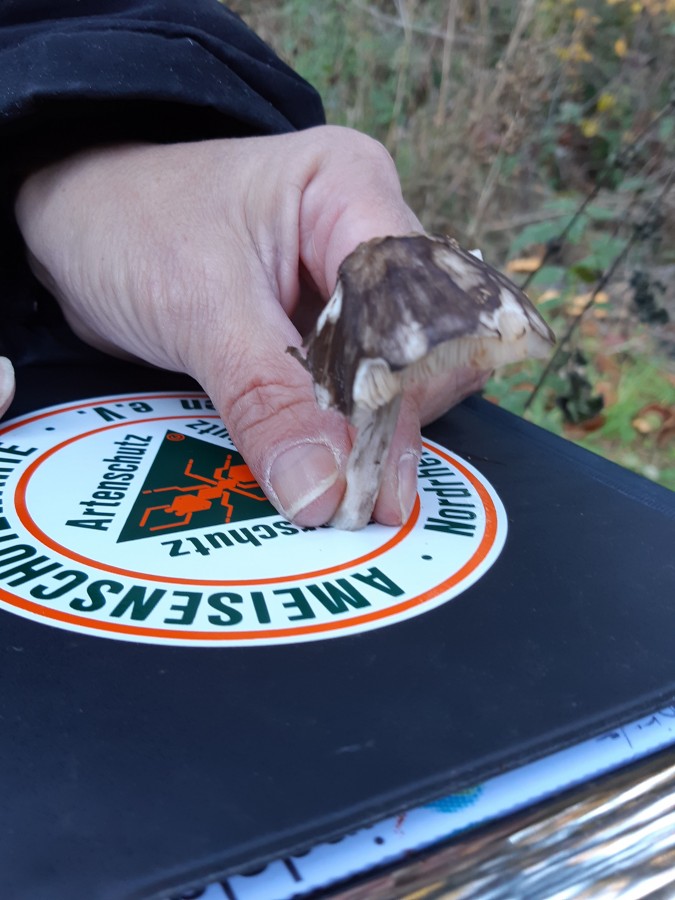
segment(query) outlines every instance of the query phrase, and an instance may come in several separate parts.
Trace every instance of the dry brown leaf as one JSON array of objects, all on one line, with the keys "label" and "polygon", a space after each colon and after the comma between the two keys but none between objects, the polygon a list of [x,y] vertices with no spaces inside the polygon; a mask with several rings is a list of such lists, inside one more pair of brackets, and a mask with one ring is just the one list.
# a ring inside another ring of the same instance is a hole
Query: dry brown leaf
[{"label": "dry brown leaf", "polygon": [[571,438],[582,438],[590,433],[599,430],[605,424],[606,418],[603,414],[599,414],[578,424],[566,423],[562,426],[566,435]]},{"label": "dry brown leaf", "polygon": [[609,407],[615,404],[618,398],[616,387],[610,380],[599,380],[595,385],[595,391],[603,397],[605,407]]},{"label": "dry brown leaf", "polygon": [[596,337],[599,332],[599,322],[591,317],[585,317],[581,320],[581,324],[579,327],[580,332],[584,335],[590,337]]},{"label": "dry brown leaf", "polygon": [[522,257],[509,260],[506,264],[505,268],[506,272],[516,274],[526,274],[534,272],[538,270],[542,263],[542,258],[537,256],[531,256],[529,257]]},{"label": "dry brown leaf", "polygon": [[659,426],[654,420],[644,416],[637,416],[633,418],[631,423],[634,429],[641,435],[647,435],[653,433]]},{"label": "dry brown leaf", "polygon": [[598,372],[615,380],[619,379],[622,373],[622,369],[620,363],[617,359],[616,355],[599,353],[593,357],[594,364]]},{"label": "dry brown leaf", "polygon": [[675,405],[669,406],[658,403],[652,403],[644,406],[632,420],[632,426],[639,433],[643,435],[654,435],[659,446],[663,445],[669,441],[675,439]]},{"label": "dry brown leaf", "polygon": [[[599,291],[594,295],[590,292],[581,293],[574,296],[568,301],[565,307],[565,311],[571,315],[580,315],[584,310],[593,296],[593,304],[603,306],[609,302],[609,294],[604,291]],[[596,315],[598,314],[596,309]]]},{"label": "dry brown leaf", "polygon": [[568,315],[577,316],[581,314],[584,308],[585,304],[582,297],[578,296],[570,299],[565,305],[565,311]]},{"label": "dry brown leaf", "polygon": [[540,304],[552,300],[556,299],[560,297],[560,291],[553,288],[549,288],[540,295],[534,299],[535,303]]}]

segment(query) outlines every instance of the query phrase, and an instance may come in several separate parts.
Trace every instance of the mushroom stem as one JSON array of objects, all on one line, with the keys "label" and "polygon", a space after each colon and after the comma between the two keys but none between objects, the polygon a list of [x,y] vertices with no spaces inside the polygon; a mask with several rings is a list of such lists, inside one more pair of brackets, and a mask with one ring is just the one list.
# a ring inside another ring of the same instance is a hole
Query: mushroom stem
[{"label": "mushroom stem", "polygon": [[357,530],[363,528],[370,520],[380,488],[384,471],[383,467],[397,421],[402,396],[398,394],[389,402],[373,410],[359,405],[355,407],[351,420],[356,429],[356,435],[347,466],[346,478],[347,484],[344,496],[330,523],[335,527],[346,530]]}]

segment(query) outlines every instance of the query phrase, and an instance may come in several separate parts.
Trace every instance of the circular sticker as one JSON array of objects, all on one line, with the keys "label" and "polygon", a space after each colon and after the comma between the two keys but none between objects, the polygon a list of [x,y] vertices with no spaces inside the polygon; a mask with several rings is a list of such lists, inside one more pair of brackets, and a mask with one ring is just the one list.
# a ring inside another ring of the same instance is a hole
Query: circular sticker
[{"label": "circular sticker", "polygon": [[432,442],[424,441],[420,463],[418,497],[409,521],[397,529],[372,523],[359,532],[343,532],[330,527],[304,528],[285,520],[268,501],[205,394],[188,392],[105,397],[51,408],[5,423],[0,430],[0,606],[11,612],[65,629],[125,640],[181,645],[250,645],[323,639],[377,628],[423,613],[453,598],[480,578],[500,554],[506,535],[506,517],[501,502],[488,482],[469,464]]}]

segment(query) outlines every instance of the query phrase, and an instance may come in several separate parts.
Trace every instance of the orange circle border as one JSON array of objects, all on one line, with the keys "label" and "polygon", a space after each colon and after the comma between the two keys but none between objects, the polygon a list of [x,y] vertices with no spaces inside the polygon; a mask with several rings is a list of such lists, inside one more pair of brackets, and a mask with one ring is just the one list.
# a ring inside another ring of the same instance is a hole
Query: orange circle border
[{"label": "orange circle border", "polygon": [[[470,559],[454,574],[433,588],[386,609],[378,610],[345,620],[297,627],[223,633],[149,628],[95,620],[48,608],[10,593],[0,587],[0,595],[10,606],[21,609],[43,621],[51,619],[65,623],[81,633],[99,632],[158,639],[158,643],[170,645],[175,642],[220,644],[249,642],[253,644],[279,639],[349,630],[387,618],[393,618],[408,610],[426,603],[468,578],[488,555],[496,540],[498,515],[493,499],[481,481],[450,453],[422,441],[423,447],[440,456],[460,471],[472,485],[481,499],[485,515],[485,529],[479,545]],[[1,428],[0,435],[50,416],[101,404],[103,397],[90,402],[52,409]],[[129,423],[116,423],[66,440],[40,456],[19,478],[20,485],[43,459],[74,440]],[[200,392],[186,392],[171,394],[121,395],[125,402],[156,399],[169,400],[190,396],[203,397]],[[399,530],[392,540],[397,543],[411,530],[414,516]],[[175,580],[171,584],[202,584],[192,579]],[[163,421],[173,417],[163,416],[143,421]],[[119,397],[104,398],[107,403],[115,402]],[[224,586],[226,582],[218,581],[206,583]],[[419,496],[416,502],[417,516],[420,508]],[[203,416],[207,418],[218,418],[217,414]],[[256,580],[248,583],[260,584],[264,582]],[[61,547],[55,541],[52,549]],[[362,559],[373,558],[371,553]],[[28,527],[18,514],[24,527]],[[246,584],[238,580],[235,585]],[[23,502],[25,510],[25,487]]]}]

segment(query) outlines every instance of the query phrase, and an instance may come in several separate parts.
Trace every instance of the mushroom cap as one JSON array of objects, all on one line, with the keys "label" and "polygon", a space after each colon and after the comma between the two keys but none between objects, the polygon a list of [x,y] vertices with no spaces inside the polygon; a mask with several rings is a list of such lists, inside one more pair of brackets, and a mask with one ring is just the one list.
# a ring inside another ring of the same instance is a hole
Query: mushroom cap
[{"label": "mushroom cap", "polygon": [[416,235],[378,238],[360,245],[340,265],[337,287],[305,343],[306,353],[304,360],[297,350],[290,350],[313,375],[317,400],[322,407],[334,407],[352,419],[355,406],[376,409],[388,402],[407,385],[455,366],[470,365],[485,371],[530,356],[547,356],[555,337],[526,295],[504,275],[450,239]]}]

